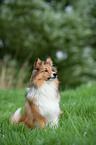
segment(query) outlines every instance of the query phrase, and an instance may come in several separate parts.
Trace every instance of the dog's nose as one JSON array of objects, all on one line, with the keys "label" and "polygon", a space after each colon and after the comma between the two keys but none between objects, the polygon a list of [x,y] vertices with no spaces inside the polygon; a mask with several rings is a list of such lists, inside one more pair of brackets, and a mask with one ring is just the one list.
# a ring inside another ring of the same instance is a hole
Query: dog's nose
[{"label": "dog's nose", "polygon": [[57,73],[53,73],[53,76],[56,77],[57,75]]}]

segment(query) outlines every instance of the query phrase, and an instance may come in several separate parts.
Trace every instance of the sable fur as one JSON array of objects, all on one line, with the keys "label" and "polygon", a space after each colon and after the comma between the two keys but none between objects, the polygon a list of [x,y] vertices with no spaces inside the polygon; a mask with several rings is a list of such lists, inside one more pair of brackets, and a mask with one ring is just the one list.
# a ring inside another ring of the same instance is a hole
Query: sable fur
[{"label": "sable fur", "polygon": [[11,123],[16,122],[18,123],[23,122],[29,127],[33,128],[37,126],[39,127],[43,127],[47,125],[49,122],[51,127],[56,125],[57,127],[59,119],[58,118],[59,116],[62,112],[59,107],[60,96],[58,88],[59,86],[59,82],[57,78],[57,71],[55,67],[53,67],[53,63],[51,59],[52,58],[47,58],[47,60],[45,62],[40,60],[38,57],[37,59],[34,63],[34,67],[30,81],[29,86],[27,89],[26,101],[24,114],[22,117],[20,114],[20,107],[11,117]]}]

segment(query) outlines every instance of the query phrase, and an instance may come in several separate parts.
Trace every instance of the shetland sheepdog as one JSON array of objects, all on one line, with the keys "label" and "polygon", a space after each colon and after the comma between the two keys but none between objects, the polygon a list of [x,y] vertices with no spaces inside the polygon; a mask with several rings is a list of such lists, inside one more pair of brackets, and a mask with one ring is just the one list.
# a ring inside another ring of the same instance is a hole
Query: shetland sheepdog
[{"label": "shetland sheepdog", "polygon": [[62,112],[59,107],[60,95],[58,88],[59,88],[59,82],[57,78],[57,71],[55,67],[53,67],[53,63],[50,57],[45,60],[47,61],[41,61],[38,57],[37,59],[34,63],[34,67],[30,81],[29,87],[27,88],[26,99],[24,115],[20,115],[21,108],[17,109],[15,113],[11,116],[11,122],[12,124],[16,122],[17,123],[24,122],[28,127],[35,128],[36,126],[44,128],[45,126],[49,124],[50,127],[57,126],[58,126],[59,116]]}]

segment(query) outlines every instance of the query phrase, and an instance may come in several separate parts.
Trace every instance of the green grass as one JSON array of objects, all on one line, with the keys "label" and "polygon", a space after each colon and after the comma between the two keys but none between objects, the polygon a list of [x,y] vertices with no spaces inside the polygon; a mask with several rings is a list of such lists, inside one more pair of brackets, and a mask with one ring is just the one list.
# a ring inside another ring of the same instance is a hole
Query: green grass
[{"label": "green grass", "polygon": [[9,121],[10,116],[14,111],[20,107],[22,107],[22,114],[24,110],[25,98],[25,91],[23,90],[11,90],[7,91],[3,90],[0,90],[0,144],[3,145],[18,145],[23,144],[30,145],[28,144],[35,145],[64,145],[96,145],[96,83],[95,83],[87,85],[83,85],[78,88],[74,90],[67,90],[63,92],[61,92],[61,96],[60,107],[64,112],[60,117],[59,126],[57,129],[53,129],[48,127],[46,127],[46,132],[41,129],[40,130],[37,128],[33,130],[29,129],[26,129],[23,123],[18,126],[19,125],[11,125]]}]

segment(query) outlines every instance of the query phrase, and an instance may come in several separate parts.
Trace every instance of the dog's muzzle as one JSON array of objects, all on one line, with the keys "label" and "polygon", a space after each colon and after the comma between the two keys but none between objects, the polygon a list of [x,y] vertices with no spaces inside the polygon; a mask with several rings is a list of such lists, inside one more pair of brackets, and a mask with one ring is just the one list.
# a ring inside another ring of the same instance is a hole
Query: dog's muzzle
[{"label": "dog's muzzle", "polygon": [[58,73],[54,72],[53,73],[49,79],[49,80],[53,80],[57,78],[57,74]]}]

